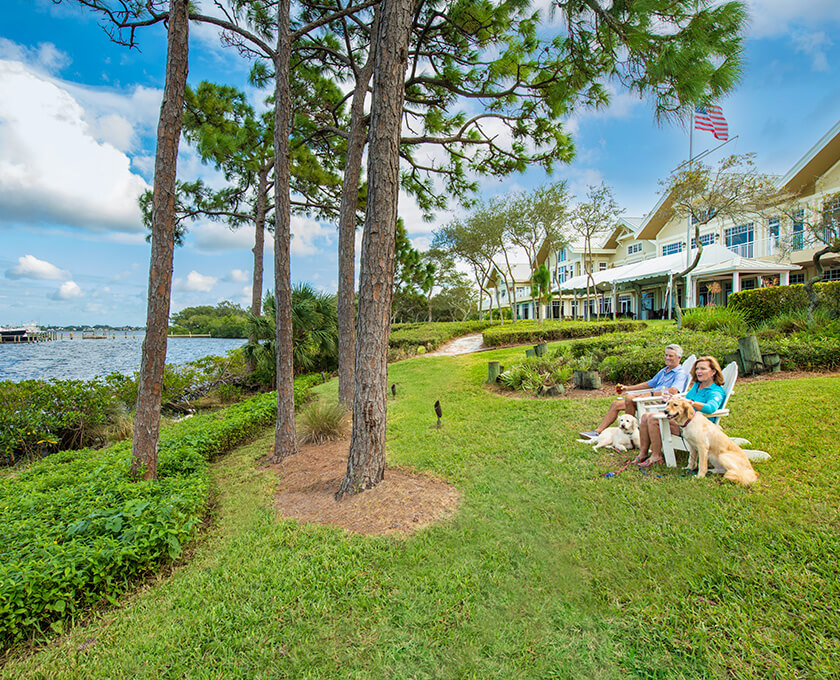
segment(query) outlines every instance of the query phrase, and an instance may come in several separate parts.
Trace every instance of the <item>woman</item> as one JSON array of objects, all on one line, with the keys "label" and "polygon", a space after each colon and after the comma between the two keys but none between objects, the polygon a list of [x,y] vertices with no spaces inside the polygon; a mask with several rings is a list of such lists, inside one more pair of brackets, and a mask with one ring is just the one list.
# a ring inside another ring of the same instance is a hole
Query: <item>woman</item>
[{"label": "woman", "polygon": [[[692,384],[685,397],[696,410],[708,415],[718,410],[725,400],[722,370],[717,360],[711,356],[704,356],[697,359],[691,371]],[[644,468],[663,462],[662,447],[659,420],[649,413],[642,415],[640,426],[640,453],[633,462]],[[681,431],[675,422],[669,422],[671,433],[678,435]],[[675,388],[669,388],[666,392],[671,395],[679,393]],[[711,418],[712,422],[716,422],[718,418]]]}]

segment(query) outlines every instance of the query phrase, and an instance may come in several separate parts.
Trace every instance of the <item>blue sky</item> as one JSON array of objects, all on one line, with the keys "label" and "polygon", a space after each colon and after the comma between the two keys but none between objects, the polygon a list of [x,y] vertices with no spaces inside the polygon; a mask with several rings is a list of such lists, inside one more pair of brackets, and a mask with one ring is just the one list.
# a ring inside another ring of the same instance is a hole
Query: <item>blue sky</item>
[{"label": "blue sky", "polygon": [[[151,183],[155,132],[163,80],[165,37],[162,26],[145,29],[139,36],[141,51],[113,45],[91,15],[67,1],[57,6],[50,0],[5,0],[0,39],[0,325],[34,321],[41,324],[99,323],[144,325],[149,253],[135,197]],[[840,117],[840,45],[830,38],[840,34],[840,4],[834,0],[748,0],[752,19],[746,44],[746,73],[738,89],[721,102],[734,141],[726,148],[737,153],[755,152],[761,170],[784,174]],[[581,196],[588,185],[606,181],[629,216],[641,217],[657,203],[658,182],[688,156],[688,133],[686,127],[655,125],[648,105],[618,91],[607,111],[576,113],[568,123],[578,147],[575,162],[555,170],[554,178],[565,178],[574,192]],[[233,232],[218,223],[193,224],[185,246],[176,250],[172,310],[229,299],[244,305],[250,300],[251,231]],[[335,226],[296,216],[293,221],[292,277],[332,292],[337,278]],[[249,65],[232,50],[220,48],[215,28],[192,28],[189,82],[194,85],[204,79],[243,87]],[[434,228],[457,215],[457,208],[425,223],[413,202],[404,197],[399,208],[415,246],[426,248]],[[552,179],[535,170],[500,181],[482,181],[485,197],[530,187]],[[182,143],[178,176],[220,181],[211,169],[201,166],[192,150]],[[695,153],[714,144],[711,134],[695,133]],[[270,242],[266,257],[266,283],[272,282]]]}]

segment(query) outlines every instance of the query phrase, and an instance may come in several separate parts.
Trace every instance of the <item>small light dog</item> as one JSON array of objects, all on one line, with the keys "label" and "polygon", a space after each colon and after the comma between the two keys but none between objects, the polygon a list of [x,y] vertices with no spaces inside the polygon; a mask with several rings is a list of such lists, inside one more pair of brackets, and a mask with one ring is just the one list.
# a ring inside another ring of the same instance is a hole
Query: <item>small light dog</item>
[{"label": "small light dog", "polygon": [[623,414],[618,418],[618,426],[606,428],[597,438],[589,439],[577,439],[578,442],[593,444],[593,450],[608,447],[612,447],[621,452],[625,452],[630,448],[640,448],[639,422],[634,416]]},{"label": "small light dog", "polygon": [[770,458],[767,453],[760,451],[745,451],[721,430],[722,429],[693,408],[690,402],[682,398],[671,398],[665,406],[666,417],[676,423],[680,428],[682,436],[689,450],[688,470],[697,468],[697,478],[706,477],[710,461],[714,468],[713,472],[724,473],[724,478],[748,487],[758,479],[749,459],[764,460]]}]

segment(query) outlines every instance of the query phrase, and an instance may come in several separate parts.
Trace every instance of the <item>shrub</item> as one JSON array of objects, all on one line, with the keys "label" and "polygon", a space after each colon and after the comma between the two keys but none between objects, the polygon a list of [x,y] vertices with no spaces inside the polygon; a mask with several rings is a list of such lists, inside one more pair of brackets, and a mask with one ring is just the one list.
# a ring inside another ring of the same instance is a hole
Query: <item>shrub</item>
[{"label": "shrub", "polygon": [[158,563],[177,558],[183,547],[194,535],[205,508],[209,486],[206,461],[251,437],[256,430],[274,421],[277,400],[271,392],[233,406],[225,412],[195,416],[160,432],[157,482],[131,481],[127,474],[131,444],[125,441],[102,450],[63,451],[20,471],[15,478],[0,479],[0,533],[5,537],[0,557],[0,640],[8,644],[38,633],[62,629],[61,621],[81,608],[124,591],[131,578]]},{"label": "shrub", "polygon": [[[744,313],[749,323],[754,324],[781,314],[793,312],[807,308],[809,304],[809,299],[802,283],[792,285],[767,287],[730,294],[727,306],[739,310]],[[815,288],[821,304],[834,318],[840,317],[840,282],[816,283]]]},{"label": "shrub", "polygon": [[591,336],[620,331],[634,331],[643,329],[648,326],[643,322],[618,320],[618,321],[587,322],[579,321],[547,321],[542,324],[529,321],[520,321],[515,324],[509,324],[487,328],[483,334],[485,346],[499,346],[519,344],[529,344],[541,342]]},{"label": "shrub", "polygon": [[708,331],[720,331],[736,337],[747,335],[750,331],[746,316],[742,310],[735,307],[701,307],[686,310],[683,315],[683,326],[689,330]]},{"label": "shrub", "polygon": [[324,442],[341,439],[347,431],[347,422],[348,410],[341,404],[317,400],[307,406],[301,413],[299,417],[300,427],[300,442],[305,443],[313,443],[320,444]]},{"label": "shrub", "polygon": [[0,381],[0,453],[5,463],[10,464],[21,458],[31,459],[38,458],[61,449],[75,449],[99,443],[103,437],[103,431],[109,420],[116,420],[117,413],[111,402],[109,390],[97,381],[63,380],[44,381],[29,380],[18,383]]},{"label": "shrub", "polygon": [[399,352],[395,355],[403,357],[417,352],[419,347],[423,347],[425,351],[433,351],[451,339],[472,333],[480,332],[491,325],[491,321],[467,321],[463,322],[404,323],[393,324],[389,338],[389,348],[396,350],[406,349],[410,352]]},{"label": "shrub", "polygon": [[538,394],[544,389],[556,385],[562,385],[570,379],[572,374],[572,367],[568,365],[566,357],[545,357],[528,357],[521,363],[510,367],[501,374],[499,380],[501,385],[507,389],[528,391]]}]

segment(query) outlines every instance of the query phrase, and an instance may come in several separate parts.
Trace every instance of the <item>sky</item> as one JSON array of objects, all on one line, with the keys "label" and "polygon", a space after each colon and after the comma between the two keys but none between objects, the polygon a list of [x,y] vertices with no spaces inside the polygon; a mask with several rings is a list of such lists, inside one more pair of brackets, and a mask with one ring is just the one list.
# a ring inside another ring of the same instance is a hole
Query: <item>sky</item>
[{"label": "sky", "polygon": [[[50,0],[4,0],[4,20],[0,29],[0,326],[33,322],[43,325],[91,324],[145,325],[149,251],[136,199],[152,182],[155,134],[164,77],[165,35],[162,25],[138,33],[139,51],[112,44],[93,15],[67,0],[57,5]],[[835,0],[747,0],[751,19],[745,44],[745,74],[738,88],[720,102],[734,140],[725,148],[733,153],[754,153],[761,171],[784,175],[840,118],[840,44],[830,37],[840,35],[840,3]],[[564,178],[575,195],[582,196],[590,184],[609,183],[627,217],[643,217],[658,201],[659,182],[688,157],[689,127],[677,123],[656,125],[648,103],[617,90],[607,110],[576,112],[566,123],[576,143],[576,158],[549,177],[538,168],[501,180],[480,180],[485,199]],[[231,231],[223,223],[192,223],[184,246],[175,251],[172,310],[229,300],[248,307],[252,266],[252,230]],[[331,293],[337,289],[337,234],[335,225],[296,215],[292,223],[292,278]],[[250,64],[231,49],[221,47],[214,27],[191,27],[190,85],[207,80],[244,88],[256,105],[262,96],[245,85]],[[458,205],[437,214],[432,222],[424,221],[415,203],[402,193],[399,208],[414,246],[428,248],[434,230],[462,213]],[[202,164],[190,146],[182,143],[178,164],[179,179],[203,178],[210,186],[222,186],[218,173]],[[711,133],[694,133],[694,154],[717,145]],[[272,240],[266,239],[265,286],[272,285]]]}]

